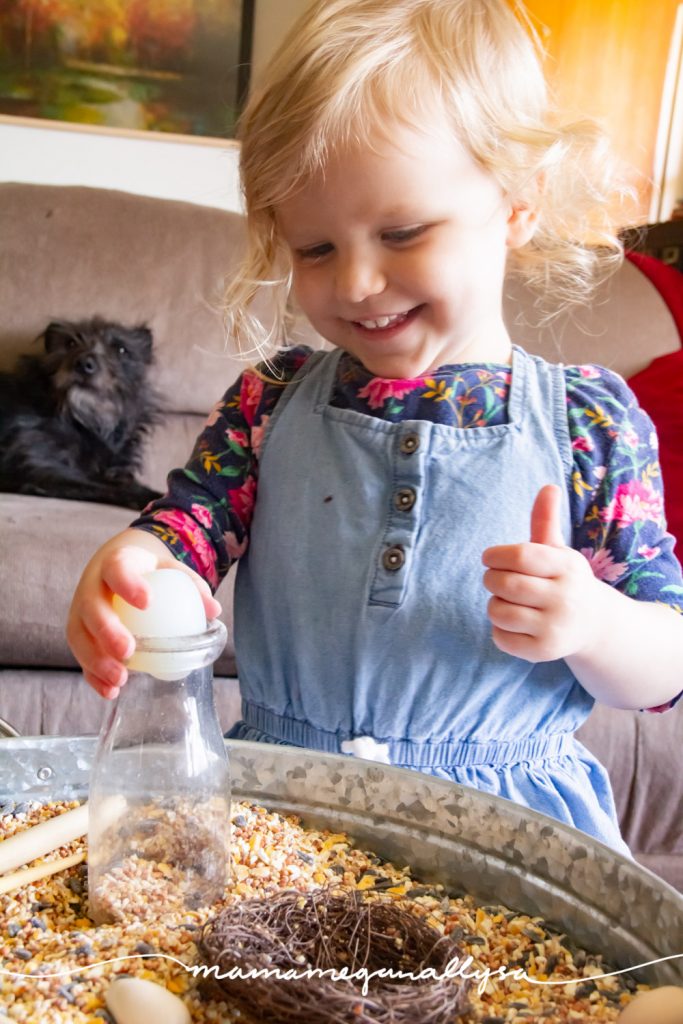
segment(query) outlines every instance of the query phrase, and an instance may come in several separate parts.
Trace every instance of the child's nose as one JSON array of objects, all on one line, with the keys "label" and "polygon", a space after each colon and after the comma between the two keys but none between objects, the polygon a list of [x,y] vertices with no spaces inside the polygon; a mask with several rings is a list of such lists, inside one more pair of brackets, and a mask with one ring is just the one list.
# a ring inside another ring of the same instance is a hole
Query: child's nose
[{"label": "child's nose", "polygon": [[356,304],[371,296],[381,294],[385,289],[387,284],[386,277],[381,266],[374,259],[354,257],[344,260],[340,260],[337,267],[336,282],[337,296],[340,300]]}]

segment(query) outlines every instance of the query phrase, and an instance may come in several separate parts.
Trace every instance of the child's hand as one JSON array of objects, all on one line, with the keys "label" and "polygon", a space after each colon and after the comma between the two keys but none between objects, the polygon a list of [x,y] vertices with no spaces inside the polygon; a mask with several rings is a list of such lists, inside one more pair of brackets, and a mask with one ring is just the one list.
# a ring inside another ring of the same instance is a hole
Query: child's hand
[{"label": "child's hand", "polygon": [[541,662],[564,658],[583,652],[595,644],[601,620],[599,608],[603,585],[596,579],[587,560],[580,553],[565,545],[560,526],[560,489],[554,485],[545,485],[537,496],[531,513],[531,538],[529,543],[490,547],[483,553],[482,562],[488,567],[482,581],[493,596],[488,603],[488,613],[493,625],[492,638],[497,647],[507,653],[531,662]]},{"label": "child's hand", "polygon": [[111,600],[114,593],[138,608],[146,608],[149,598],[149,589],[143,574],[159,568],[175,568],[187,572],[196,584],[202,597],[207,619],[215,618],[220,612],[220,604],[213,598],[206,582],[190,569],[175,559],[163,543],[144,531],[131,529],[113,538],[96,553],[86,567],[73,597],[67,625],[67,639],[71,650],[83,669],[84,678],[103,697],[114,700],[128,677],[123,661],[133,655],[134,639],[113,611]]}]

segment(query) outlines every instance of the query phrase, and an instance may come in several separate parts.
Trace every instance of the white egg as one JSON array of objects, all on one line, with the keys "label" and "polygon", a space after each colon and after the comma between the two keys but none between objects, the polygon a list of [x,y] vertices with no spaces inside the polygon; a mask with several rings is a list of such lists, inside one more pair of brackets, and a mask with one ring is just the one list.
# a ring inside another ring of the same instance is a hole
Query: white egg
[{"label": "white egg", "polygon": [[113,595],[113,609],[125,626],[137,637],[167,637],[186,636],[201,633],[206,629],[206,619],[201,598],[195,585],[186,573],[175,569],[160,569],[144,574],[151,592],[147,608],[139,609],[127,603],[118,595]]},{"label": "white egg", "polygon": [[[160,569],[144,574],[151,591],[149,603],[146,609],[137,609],[115,594],[112,603],[114,610],[122,622],[136,638],[161,638],[170,639],[201,634],[206,630],[207,623],[202,601],[197,588],[186,573],[175,569]],[[127,663],[129,669],[150,674],[160,679],[170,681],[182,679],[197,665],[197,655],[180,650],[146,651],[139,649],[144,645],[138,644],[136,650]]]},{"label": "white egg", "polygon": [[105,1001],[107,1008],[114,1017],[117,1024],[173,1024],[191,1024],[191,1017],[184,1003],[176,996],[161,986],[143,979],[132,978],[114,980],[109,986],[105,995]]},{"label": "white egg", "polygon": [[626,1007],[617,1019],[617,1024],[683,1024],[683,988],[671,986],[666,986],[653,990],[639,993]]}]

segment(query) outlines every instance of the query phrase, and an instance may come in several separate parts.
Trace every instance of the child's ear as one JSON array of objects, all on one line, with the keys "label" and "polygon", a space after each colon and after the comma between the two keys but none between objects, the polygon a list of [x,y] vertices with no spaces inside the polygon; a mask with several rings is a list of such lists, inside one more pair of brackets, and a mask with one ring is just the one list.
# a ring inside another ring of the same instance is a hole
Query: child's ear
[{"label": "child's ear", "polygon": [[539,210],[536,205],[521,201],[513,202],[507,224],[507,232],[506,243],[508,248],[513,249],[520,248],[530,241],[536,230],[539,218]]}]

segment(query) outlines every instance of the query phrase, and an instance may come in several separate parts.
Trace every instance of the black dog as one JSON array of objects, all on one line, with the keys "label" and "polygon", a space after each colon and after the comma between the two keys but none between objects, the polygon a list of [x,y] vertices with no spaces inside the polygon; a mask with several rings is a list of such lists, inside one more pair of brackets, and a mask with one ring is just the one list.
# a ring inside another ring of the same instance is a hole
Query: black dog
[{"label": "black dog", "polygon": [[146,326],[128,328],[96,318],[79,323],[52,322],[44,333],[44,355],[20,357],[15,373],[0,373],[0,491],[98,502],[140,509],[160,494],[135,481],[134,476],[140,465],[141,444],[146,433],[160,418],[159,396],[146,379],[152,360],[152,334]]}]

